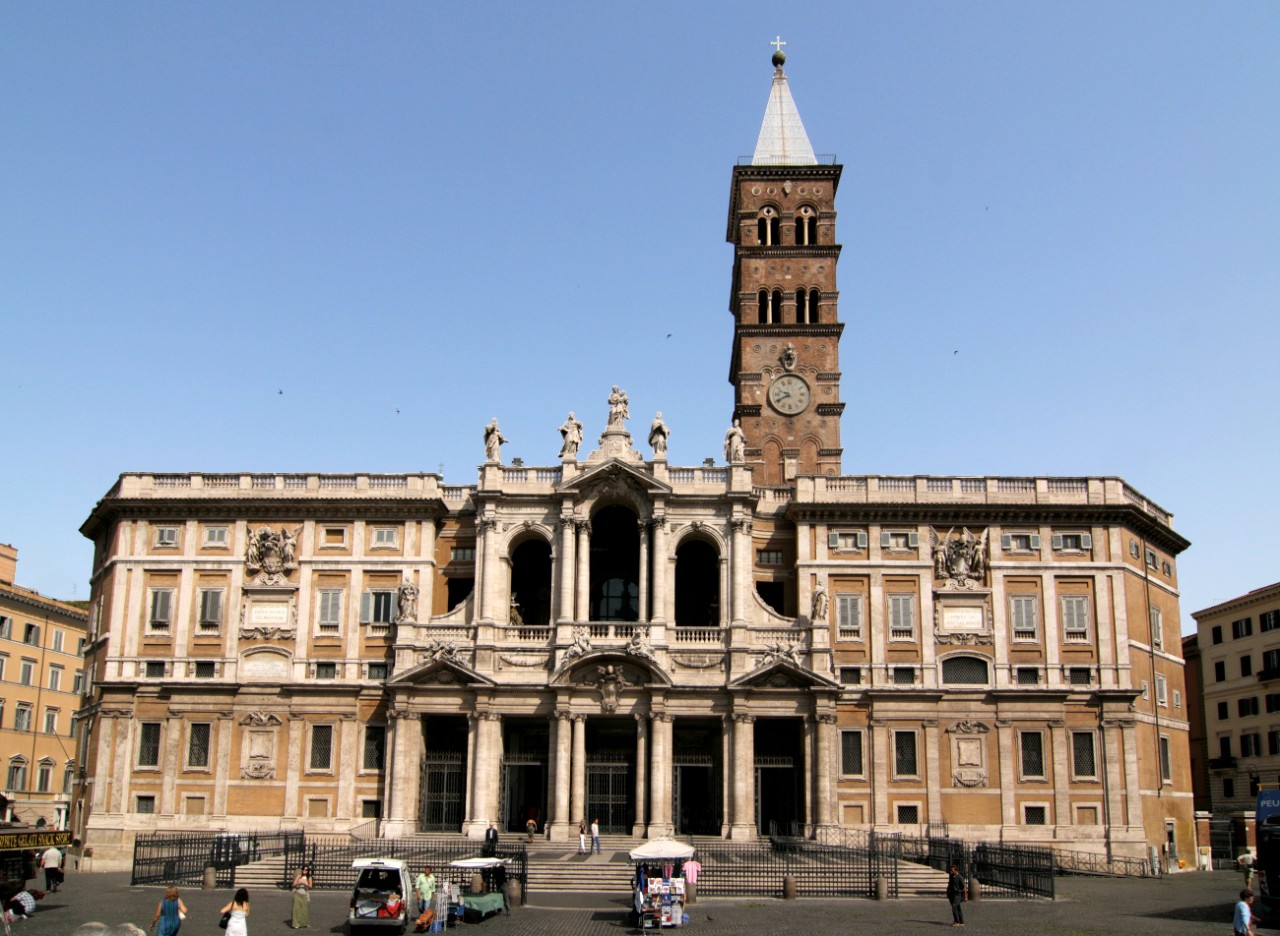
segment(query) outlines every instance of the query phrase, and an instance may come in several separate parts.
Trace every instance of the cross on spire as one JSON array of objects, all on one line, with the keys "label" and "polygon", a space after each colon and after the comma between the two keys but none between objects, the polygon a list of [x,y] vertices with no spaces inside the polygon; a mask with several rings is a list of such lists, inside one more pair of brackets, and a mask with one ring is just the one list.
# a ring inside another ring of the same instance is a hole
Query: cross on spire
[{"label": "cross on spire", "polygon": [[781,40],[779,35],[777,36],[774,41],[769,44],[775,47],[775,51],[781,52],[781,47],[787,44],[786,42]]}]

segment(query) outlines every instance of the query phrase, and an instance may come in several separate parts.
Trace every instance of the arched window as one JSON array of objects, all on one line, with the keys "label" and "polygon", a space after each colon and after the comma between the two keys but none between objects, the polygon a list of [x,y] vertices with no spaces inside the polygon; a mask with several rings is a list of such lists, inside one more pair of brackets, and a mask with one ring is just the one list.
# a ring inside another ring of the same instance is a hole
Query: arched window
[{"label": "arched window", "polygon": [[758,241],[761,246],[775,246],[780,244],[780,218],[777,209],[768,206],[761,209],[758,218],[757,229]]},{"label": "arched window", "polygon": [[759,292],[758,299],[758,324],[767,324],[769,320],[769,311],[770,303],[768,291],[763,289]]},{"label": "arched window", "polygon": [[989,683],[988,666],[984,658],[976,656],[954,656],[943,660],[942,665],[942,682],[947,685],[985,685]]},{"label": "arched window", "polygon": [[817,213],[811,206],[802,206],[797,212],[795,219],[796,243],[801,246],[816,245],[818,241],[817,234]]},{"label": "arched window", "polygon": [[675,608],[676,626],[703,627],[716,627],[720,626],[719,613],[720,579],[719,560],[715,547],[704,541],[695,539],[684,542],[678,547],[676,555]]},{"label": "arched window", "polygon": [[770,314],[770,324],[782,324],[782,292],[779,288],[772,292]]},{"label": "arched window", "polygon": [[802,288],[796,291],[796,323],[803,324],[808,321],[807,304],[808,292]]},{"label": "arched window", "polygon": [[522,541],[513,551],[511,557],[511,584],[512,612],[510,618],[511,622],[520,621],[527,626],[547,626],[550,622],[552,583],[551,578],[551,550],[549,544],[539,538]]},{"label": "arched window", "polygon": [[808,323],[813,324],[818,324],[820,320],[819,317],[819,308],[820,292],[816,289],[811,289],[809,294],[808,311]]}]

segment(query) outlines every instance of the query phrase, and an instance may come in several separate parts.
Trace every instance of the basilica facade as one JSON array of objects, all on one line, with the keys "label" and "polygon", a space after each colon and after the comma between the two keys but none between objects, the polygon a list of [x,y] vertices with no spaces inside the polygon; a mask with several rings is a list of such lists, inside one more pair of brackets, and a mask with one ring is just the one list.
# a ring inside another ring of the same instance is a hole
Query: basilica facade
[{"label": "basilica facade", "polygon": [[1187,854],[1194,837],[1175,560],[1186,546],[1169,513],[1118,477],[845,476],[842,469],[835,193],[842,167],[812,152],[778,56],[755,157],[733,169],[727,234],[734,247],[730,367],[733,401],[721,465],[670,466],[662,417],[633,421],[623,387],[598,396],[605,429],[592,445],[573,414],[563,421],[561,452],[544,467],[504,464],[499,423],[489,424],[476,484],[450,486],[437,474],[123,474],[81,528],[95,545],[77,831],[101,862],[127,862],[135,833],[160,829],[359,831],[390,837],[445,831],[478,838],[490,822],[515,832],[532,818],[551,840],[570,839],[582,819],[620,835],[838,835],[840,829],[913,831],[944,822],[952,835],[1145,856],[1151,847]]}]

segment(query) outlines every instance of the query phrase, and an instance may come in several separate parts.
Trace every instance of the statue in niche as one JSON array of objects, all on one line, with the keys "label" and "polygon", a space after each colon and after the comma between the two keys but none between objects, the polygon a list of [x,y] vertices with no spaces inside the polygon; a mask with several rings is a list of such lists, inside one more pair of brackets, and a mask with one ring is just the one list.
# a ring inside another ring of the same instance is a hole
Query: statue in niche
[{"label": "statue in niche", "polygon": [[583,424],[575,418],[575,414],[571,411],[559,430],[564,440],[559,454],[559,458],[576,458],[583,436]]},{"label": "statue in niche", "polygon": [[416,622],[417,608],[419,590],[411,581],[406,579],[400,585],[398,591],[398,610],[396,618],[396,624]]},{"label": "statue in niche", "polygon": [[255,584],[280,584],[287,573],[297,569],[296,544],[301,527],[291,530],[283,527],[278,533],[265,524],[255,532],[250,528],[245,555],[246,570],[249,574],[259,576]]},{"label": "statue in niche", "polygon": [[745,462],[745,435],[740,425],[740,419],[735,418],[731,427],[726,431],[724,443],[724,456],[727,463],[734,464],[740,464]]},{"label": "statue in niche", "polygon": [[618,386],[614,385],[608,399],[609,407],[609,414],[607,428],[623,428],[625,420],[629,418],[629,399],[626,392],[620,390]]},{"label": "statue in niche", "polygon": [[628,654],[643,659],[656,662],[656,658],[649,640],[649,628],[638,625],[633,631],[630,639],[624,650]]},{"label": "statue in niche", "polygon": [[525,623],[519,607],[517,597],[513,594],[510,599],[509,624],[515,627],[523,627]]},{"label": "statue in niche", "polygon": [[811,621],[825,621],[828,613],[829,600],[827,591],[824,585],[819,583],[812,596]]},{"label": "statue in niche", "polygon": [[667,451],[667,443],[670,431],[662,418],[662,414],[659,410],[651,426],[648,439],[655,456],[665,456]]},{"label": "statue in niche", "polygon": [[495,416],[484,430],[484,438],[486,461],[493,463],[501,463],[501,445],[509,441],[502,436]]}]

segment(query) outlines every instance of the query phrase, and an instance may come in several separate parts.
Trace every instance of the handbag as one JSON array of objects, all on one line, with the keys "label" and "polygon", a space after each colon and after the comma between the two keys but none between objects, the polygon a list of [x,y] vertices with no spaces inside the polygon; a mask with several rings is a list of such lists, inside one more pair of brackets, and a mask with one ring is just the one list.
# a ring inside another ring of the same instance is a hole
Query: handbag
[{"label": "handbag", "polygon": [[228,927],[232,912],[228,911],[222,914],[218,924],[219,928],[224,930]]}]

